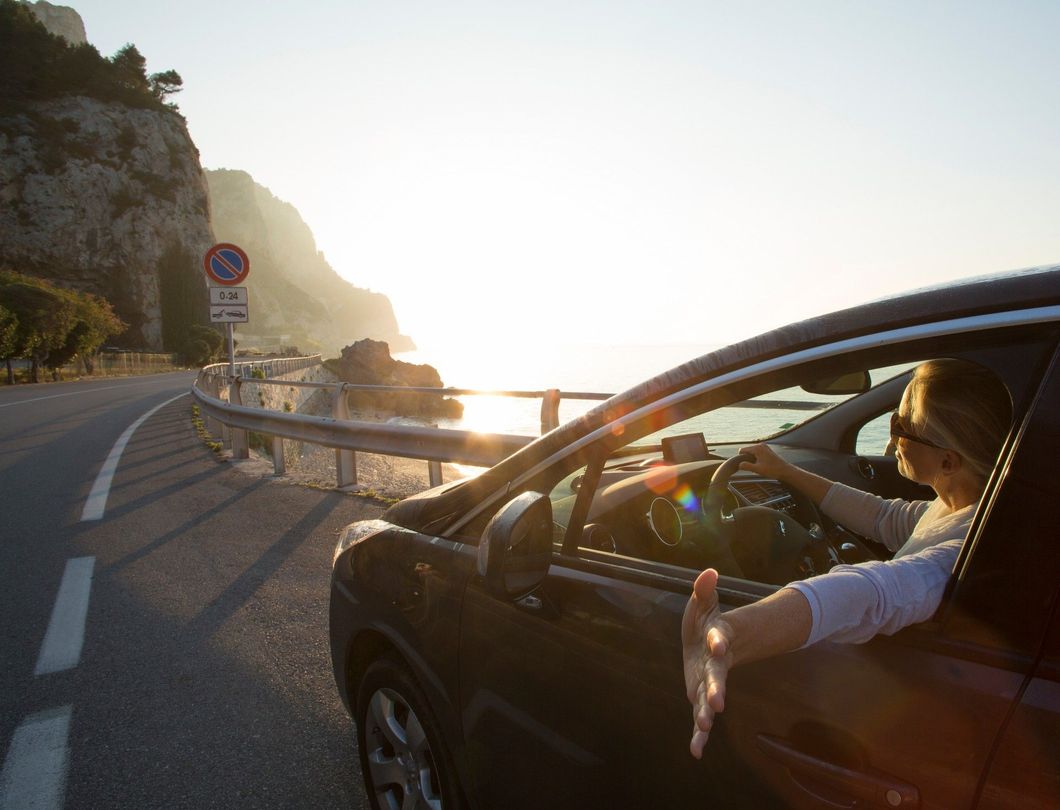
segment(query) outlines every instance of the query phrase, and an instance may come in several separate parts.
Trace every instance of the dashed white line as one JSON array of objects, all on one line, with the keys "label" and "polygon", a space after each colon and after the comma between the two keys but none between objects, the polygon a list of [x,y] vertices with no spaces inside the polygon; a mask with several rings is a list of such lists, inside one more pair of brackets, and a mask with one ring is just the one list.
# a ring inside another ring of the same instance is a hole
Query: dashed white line
[{"label": "dashed white line", "polygon": [[68,559],[34,672],[36,676],[72,669],[78,664],[82,650],[95,558],[89,557]]},{"label": "dashed white line", "polygon": [[0,775],[0,810],[57,810],[63,806],[68,766],[69,746],[68,742],[72,705],[37,713],[25,719],[15,732]]},{"label": "dashed white line", "polygon": [[187,396],[189,392],[184,392],[164,402],[145,413],[126,429],[114,445],[97,476],[84,506],[81,521],[101,520],[104,514],[112,480],[121,456],[128,442],[137,428],[158,410],[183,396]]}]

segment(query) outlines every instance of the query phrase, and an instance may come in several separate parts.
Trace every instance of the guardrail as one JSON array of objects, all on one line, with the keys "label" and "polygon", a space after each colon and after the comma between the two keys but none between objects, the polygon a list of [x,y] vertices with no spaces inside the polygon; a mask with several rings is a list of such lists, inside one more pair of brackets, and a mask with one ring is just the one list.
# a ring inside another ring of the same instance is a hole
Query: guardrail
[{"label": "guardrail", "polygon": [[[286,474],[283,446],[284,439],[316,444],[336,450],[336,481],[339,488],[357,485],[356,451],[427,461],[430,486],[442,483],[442,462],[489,467],[533,441],[530,436],[358,421],[351,419],[346,392],[355,391],[442,396],[498,396],[541,399],[541,433],[558,427],[560,398],[603,401],[614,395],[595,392],[561,392],[557,388],[535,391],[509,391],[369,385],[337,382],[329,383],[274,379],[272,374],[286,374],[320,364],[320,356],[237,362],[235,377],[229,375],[227,362],[202,369],[191,391],[208,419],[222,426],[221,432],[235,459],[249,457],[248,430],[268,436],[276,475]],[[240,395],[244,383],[333,391],[331,417],[290,413],[245,406]],[[751,400],[732,404],[739,407],[819,410],[828,407],[828,403],[784,400]],[[252,376],[254,369],[263,369],[264,378]]]},{"label": "guardrail", "polygon": [[[202,369],[191,392],[207,418],[221,427],[221,433],[236,459],[249,457],[247,434],[250,430],[269,437],[276,475],[286,473],[283,440],[307,442],[336,449],[336,482],[339,488],[357,485],[356,451],[423,460],[427,462],[430,486],[442,483],[441,463],[447,462],[489,467],[533,441],[530,436],[368,422],[351,419],[345,392],[354,391],[442,396],[486,395],[541,399],[542,433],[558,426],[560,398],[604,401],[612,395],[592,392],[560,392],[555,389],[539,391],[487,391],[470,389],[364,385],[348,383],[329,383],[276,379],[270,375],[300,370],[319,363],[319,357],[291,358],[287,366],[275,366],[276,360],[237,362],[235,377],[229,375],[227,362]],[[328,417],[268,410],[243,405],[241,391],[244,383],[332,390],[332,415]],[[267,375],[263,378],[251,376],[258,367]],[[211,432],[217,432],[215,425],[211,424]]]}]

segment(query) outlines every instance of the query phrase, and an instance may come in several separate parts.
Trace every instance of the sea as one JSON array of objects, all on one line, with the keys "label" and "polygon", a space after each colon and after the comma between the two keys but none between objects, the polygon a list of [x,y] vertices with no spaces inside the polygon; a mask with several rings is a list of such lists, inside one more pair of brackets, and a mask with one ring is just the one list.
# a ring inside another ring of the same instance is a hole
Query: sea
[{"label": "sea", "polygon": [[[600,403],[562,396],[562,392],[618,393],[667,370],[721,347],[721,344],[675,344],[659,345],[583,344],[519,346],[498,341],[491,343],[429,347],[393,355],[396,359],[415,364],[426,363],[437,369],[445,386],[483,391],[539,391],[554,387],[561,390],[560,421],[567,422]],[[524,399],[490,395],[460,396],[465,409],[461,419],[434,419],[430,424],[464,430],[534,436],[540,434],[540,399]],[[748,442],[768,436],[812,416],[814,412],[767,409],[724,408],[681,428],[703,431],[708,442]],[[832,404],[846,399],[809,394],[798,388],[768,394],[767,398],[808,401]],[[869,430],[869,446],[858,451],[882,452],[888,432],[882,424]],[[418,422],[401,418],[394,421]]]},{"label": "sea", "polygon": [[[541,344],[533,346],[508,345],[501,342],[468,346],[448,345],[395,354],[395,359],[411,363],[426,363],[437,369],[445,386],[484,391],[538,391],[555,388],[568,392],[619,393],[655,375],[719,347],[710,345],[691,345]],[[490,432],[536,435],[540,432],[540,400],[482,395],[459,397],[464,406],[463,419],[437,419],[438,426]],[[572,420],[600,402],[563,397],[560,404],[560,422]]]}]

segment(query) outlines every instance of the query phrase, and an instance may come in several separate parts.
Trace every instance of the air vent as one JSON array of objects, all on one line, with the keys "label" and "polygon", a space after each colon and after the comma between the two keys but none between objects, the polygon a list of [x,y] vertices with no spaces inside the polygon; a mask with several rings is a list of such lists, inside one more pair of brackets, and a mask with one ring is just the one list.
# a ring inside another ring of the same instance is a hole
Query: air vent
[{"label": "air vent", "polygon": [[758,506],[767,506],[786,512],[794,509],[795,503],[790,493],[780,482],[769,480],[761,480],[757,481],[744,481],[732,482],[732,487],[741,497],[747,503]]},{"label": "air vent", "polygon": [[876,479],[876,471],[873,465],[868,459],[860,456],[852,460],[852,465],[861,477],[870,481]]}]

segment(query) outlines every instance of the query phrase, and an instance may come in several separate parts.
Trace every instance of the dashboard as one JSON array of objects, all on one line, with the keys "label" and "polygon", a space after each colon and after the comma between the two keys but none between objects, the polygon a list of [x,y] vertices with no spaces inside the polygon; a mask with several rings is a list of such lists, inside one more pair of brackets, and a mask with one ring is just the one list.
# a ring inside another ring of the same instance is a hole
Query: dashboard
[{"label": "dashboard", "polygon": [[[728,480],[723,491],[708,503],[708,492],[713,477],[725,459],[714,456],[688,461],[673,461],[657,448],[640,448],[635,455],[608,459],[599,476],[578,543],[582,548],[697,569],[713,566],[723,573],[778,585],[822,572],[839,561],[834,534],[842,529],[826,522],[810,499],[780,481],[737,470]],[[584,472],[562,481],[552,495],[554,519],[560,534],[566,529],[574,503],[585,482]]]}]

